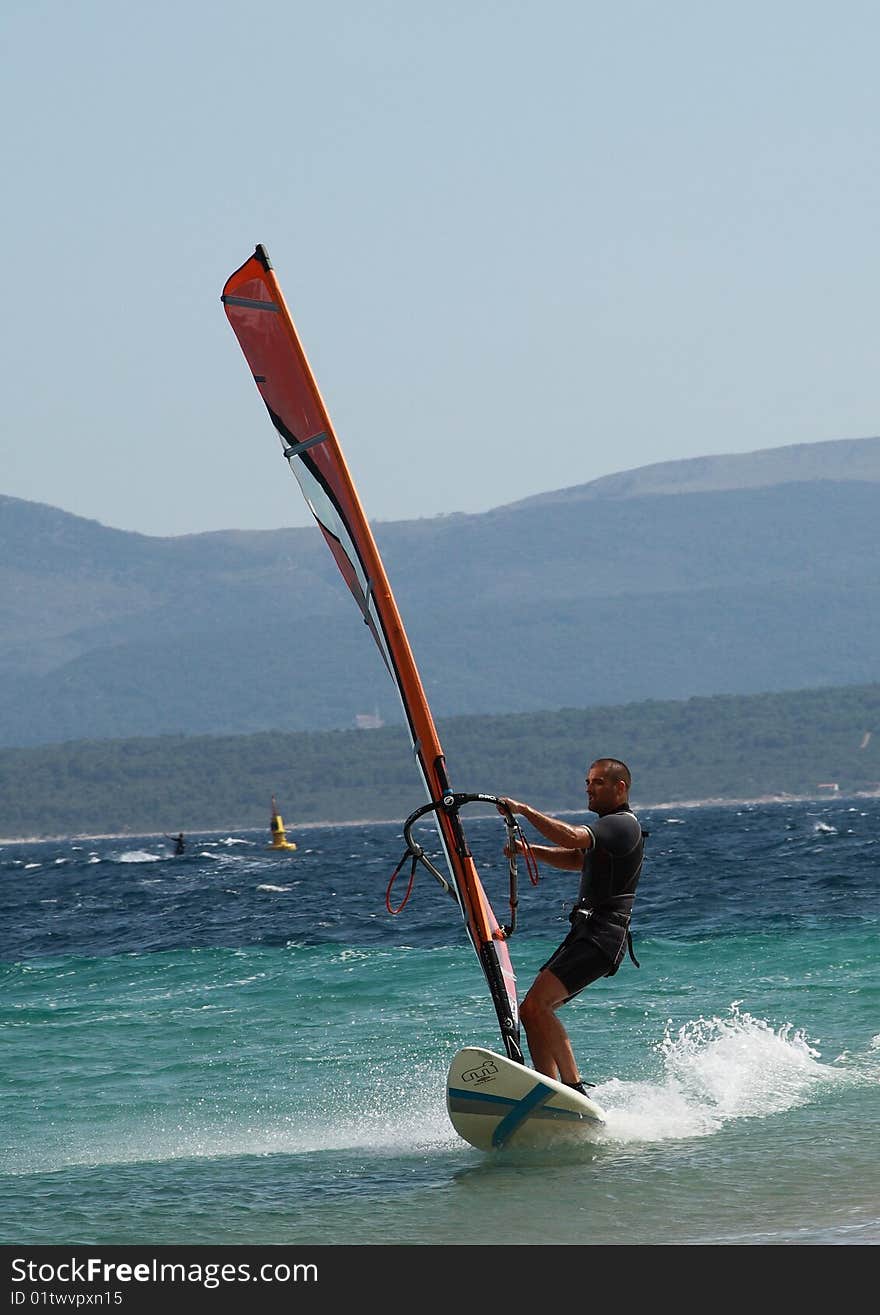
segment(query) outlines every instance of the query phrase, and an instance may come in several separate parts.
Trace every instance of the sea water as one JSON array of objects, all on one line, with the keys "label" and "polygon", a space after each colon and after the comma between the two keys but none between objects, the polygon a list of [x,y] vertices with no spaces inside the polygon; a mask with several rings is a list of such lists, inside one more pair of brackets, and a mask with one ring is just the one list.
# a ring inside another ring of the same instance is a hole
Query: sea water
[{"label": "sea water", "polygon": [[[386,885],[403,848],[399,824],[288,828],[298,850],[272,852],[266,832],[190,835],[182,857],[163,836],[1,843],[2,1243],[19,1245],[550,1244],[860,1244],[880,1242],[880,995],[877,966],[880,901],[880,799],[855,799],[639,810],[650,837],[633,924],[639,969],[628,961],[561,1011],[582,1068],[609,1120],[594,1144],[543,1153],[478,1153],[458,1138],[445,1115],[444,1084],[449,1060],[465,1044],[502,1049],[493,1009],[455,904],[424,870],[398,916],[386,909]],[[517,931],[510,943],[521,995],[565,931],[577,875],[544,868],[535,888],[521,872]],[[510,917],[502,819],[465,817],[469,841],[499,920]],[[399,904],[409,875],[405,869],[390,899]]]}]

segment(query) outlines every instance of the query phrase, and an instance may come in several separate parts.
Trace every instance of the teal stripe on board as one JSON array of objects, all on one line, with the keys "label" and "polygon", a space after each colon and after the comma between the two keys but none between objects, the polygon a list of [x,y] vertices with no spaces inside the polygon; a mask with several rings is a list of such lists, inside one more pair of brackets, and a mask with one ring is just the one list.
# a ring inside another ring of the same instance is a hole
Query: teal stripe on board
[{"label": "teal stripe on board", "polygon": [[536,1084],[529,1093],[518,1102],[509,1112],[494,1131],[492,1139],[493,1145],[498,1148],[503,1147],[508,1140],[523,1122],[537,1107],[546,1103],[552,1093],[546,1088],[540,1084]]}]

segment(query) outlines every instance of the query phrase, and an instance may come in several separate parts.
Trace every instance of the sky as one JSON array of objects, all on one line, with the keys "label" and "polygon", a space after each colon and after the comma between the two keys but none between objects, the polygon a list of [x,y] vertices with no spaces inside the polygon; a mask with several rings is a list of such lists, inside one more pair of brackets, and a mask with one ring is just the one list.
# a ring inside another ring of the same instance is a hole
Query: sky
[{"label": "sky", "polygon": [[4,126],[1,494],[49,504],[109,526],[157,536],[311,523],[219,300],[224,280],[261,242],[267,247],[371,521],[474,512],[660,461],[880,434],[878,247],[880,204],[880,7],[871,0],[654,1],[349,0],[120,4],[113,0],[5,0],[0,8],[0,118]]}]

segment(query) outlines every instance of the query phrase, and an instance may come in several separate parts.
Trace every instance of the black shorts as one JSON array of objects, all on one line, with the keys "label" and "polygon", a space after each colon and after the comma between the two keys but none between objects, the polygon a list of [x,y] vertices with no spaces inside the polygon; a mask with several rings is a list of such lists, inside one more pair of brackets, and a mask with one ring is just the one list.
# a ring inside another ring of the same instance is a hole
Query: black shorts
[{"label": "black shorts", "polygon": [[584,935],[581,928],[574,927],[547,962],[542,965],[542,970],[547,969],[561,981],[569,993],[566,999],[570,999],[593,982],[610,973],[614,965],[613,960],[596,942]]}]

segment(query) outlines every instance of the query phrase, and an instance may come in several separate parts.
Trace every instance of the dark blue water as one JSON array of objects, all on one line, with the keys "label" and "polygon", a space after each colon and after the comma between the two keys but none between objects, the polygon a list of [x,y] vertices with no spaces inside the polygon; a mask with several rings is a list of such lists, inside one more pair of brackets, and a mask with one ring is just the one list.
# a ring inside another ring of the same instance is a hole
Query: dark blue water
[{"label": "dark blue water", "polygon": [[[566,1007],[563,1018],[609,1119],[603,1143],[581,1154],[527,1159],[483,1157],[457,1139],[445,1116],[444,1079],[449,1059],[465,1043],[500,1047],[493,1013],[454,903],[424,874],[397,919],[385,911],[385,886],[404,846],[397,825],[290,829],[297,852],[271,853],[261,832],[189,836],[183,857],[157,837],[3,844],[0,849],[3,1087],[5,1242],[153,1243],[608,1242],[626,1234],[646,1242],[859,1242],[880,1240],[878,853],[879,799],[642,811],[651,836],[633,924],[640,970],[628,963]],[[520,878],[519,930],[510,945],[522,992],[565,929],[576,878],[546,869],[536,889]],[[494,817],[468,821],[468,837],[497,914],[508,916],[504,826]]]}]

